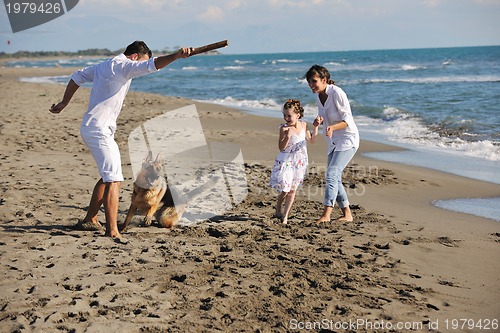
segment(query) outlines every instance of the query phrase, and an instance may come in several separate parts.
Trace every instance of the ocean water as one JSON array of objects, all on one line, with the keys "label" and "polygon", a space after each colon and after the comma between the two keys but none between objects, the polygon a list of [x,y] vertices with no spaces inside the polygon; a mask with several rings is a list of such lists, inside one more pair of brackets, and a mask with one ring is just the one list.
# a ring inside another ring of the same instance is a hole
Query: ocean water
[{"label": "ocean water", "polygon": [[[371,153],[370,157],[401,163],[423,166],[489,182],[500,184],[500,46],[448,48],[294,53],[198,56],[177,61],[158,73],[138,78],[133,81],[131,89],[135,90],[182,97],[239,108],[246,112],[273,117],[281,117],[281,105],[289,98],[300,99],[305,108],[306,120],[312,121],[316,113],[315,100],[303,76],[314,63],[328,68],[334,81],[348,94],[355,119],[359,127],[362,139],[396,145],[408,149],[403,153],[399,152]],[[101,59],[83,59],[9,62],[9,66],[39,67],[50,66],[82,67],[101,61]],[[24,80],[63,83],[68,82],[68,77],[24,78]]]},{"label": "ocean water", "polygon": [[461,199],[443,200],[439,200],[432,203],[438,207],[442,208],[475,215],[495,220],[495,221],[500,222],[500,202],[499,198],[459,198]]}]

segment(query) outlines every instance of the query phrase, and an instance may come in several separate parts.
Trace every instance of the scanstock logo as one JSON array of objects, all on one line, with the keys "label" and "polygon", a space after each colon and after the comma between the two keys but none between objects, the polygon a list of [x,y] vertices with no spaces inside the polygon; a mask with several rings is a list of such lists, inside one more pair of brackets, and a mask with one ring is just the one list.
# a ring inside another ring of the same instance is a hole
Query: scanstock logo
[{"label": "scanstock logo", "polygon": [[[184,222],[196,222],[220,216],[242,202],[248,194],[248,188],[243,157],[240,147],[236,144],[215,141],[207,142],[195,104],[171,111],[167,112],[145,122],[131,132],[128,138],[128,147],[134,182],[141,170],[144,159],[149,154],[157,156],[163,165],[163,172],[169,186],[173,186],[187,197],[183,199],[172,196],[176,209],[186,199],[189,203],[183,216]],[[193,201],[190,197],[191,193],[200,192]]]},{"label": "scanstock logo", "polygon": [[13,33],[29,29],[48,22],[65,14],[75,7],[78,4],[79,0],[3,0]]}]

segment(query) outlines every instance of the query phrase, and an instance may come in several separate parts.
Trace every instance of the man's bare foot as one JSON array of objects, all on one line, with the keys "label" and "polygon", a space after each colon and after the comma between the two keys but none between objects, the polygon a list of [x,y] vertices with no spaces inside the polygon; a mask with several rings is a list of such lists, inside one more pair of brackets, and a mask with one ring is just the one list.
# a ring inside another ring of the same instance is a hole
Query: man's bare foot
[{"label": "man's bare foot", "polygon": [[74,224],[73,229],[77,230],[90,231],[103,231],[104,229],[100,223],[91,221],[90,222],[86,222],[82,220],[83,221],[79,221],[75,226]]},{"label": "man's bare foot", "polygon": [[116,243],[123,244],[128,244],[128,239],[127,239],[123,237],[112,237],[112,238]]},{"label": "man's bare foot", "polygon": [[111,239],[117,243],[123,244],[127,244],[128,242],[129,241],[118,232],[106,232],[105,235],[106,237],[110,237]]},{"label": "man's bare foot", "polygon": [[105,236],[113,238],[120,238],[123,236],[117,231],[113,231],[113,232],[106,230],[105,235]]},{"label": "man's bare foot", "polygon": [[287,217],[284,217],[284,215],[281,219],[282,224],[287,224]]}]

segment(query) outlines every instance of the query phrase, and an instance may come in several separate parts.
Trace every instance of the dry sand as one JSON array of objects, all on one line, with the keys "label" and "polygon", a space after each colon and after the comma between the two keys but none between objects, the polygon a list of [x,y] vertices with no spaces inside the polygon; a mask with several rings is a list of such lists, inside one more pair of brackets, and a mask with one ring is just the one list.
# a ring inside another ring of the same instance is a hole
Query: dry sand
[{"label": "dry sand", "polygon": [[70,74],[70,69],[17,69],[0,67],[0,139],[1,193],[0,202],[0,261],[2,276],[0,290],[0,332],[322,332],[409,332],[396,326],[398,322],[413,326],[416,332],[477,332],[466,325],[452,331],[452,319],[470,319],[485,324],[500,317],[500,268],[500,225],[491,220],[439,209],[431,205],[432,200],[459,197],[498,196],[499,186],[430,170],[363,158],[361,152],[397,149],[390,146],[363,141],[360,150],[344,174],[356,220],[351,223],[314,224],[321,211],[325,146],[323,140],[309,146],[310,172],[292,210],[288,225],[282,226],[273,216],[276,194],[267,187],[271,167],[277,152],[277,129],[281,120],[248,115],[224,107],[193,102],[186,99],[130,92],[119,120],[116,139],[121,147],[125,176],[120,199],[120,221],[124,219],[131,197],[132,173],[128,159],[127,137],[130,131],[148,119],[183,106],[196,104],[207,140],[211,142],[229,142],[240,146],[244,157],[249,193],[244,202],[223,214],[201,223],[178,227],[171,231],[154,227],[133,227],[126,235],[129,244],[118,244],[98,232],[73,231],[71,225],[84,216],[97,175],[94,163],[79,136],[79,123],[87,105],[89,89],[80,89],[69,106],[59,115],[49,114],[48,107],[60,99],[65,88],[61,85],[20,83],[16,78],[25,76]]}]

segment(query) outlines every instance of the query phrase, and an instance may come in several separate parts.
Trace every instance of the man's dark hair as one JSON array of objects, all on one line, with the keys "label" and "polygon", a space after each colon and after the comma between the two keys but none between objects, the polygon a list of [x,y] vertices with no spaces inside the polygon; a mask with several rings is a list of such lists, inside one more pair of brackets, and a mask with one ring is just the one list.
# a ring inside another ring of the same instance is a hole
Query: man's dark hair
[{"label": "man's dark hair", "polygon": [[127,56],[131,55],[135,53],[143,55],[143,54],[147,54],[151,59],[152,55],[152,52],[146,44],[145,42],[141,41],[134,41],[134,42],[127,46],[126,50],[124,51],[124,55]]}]

